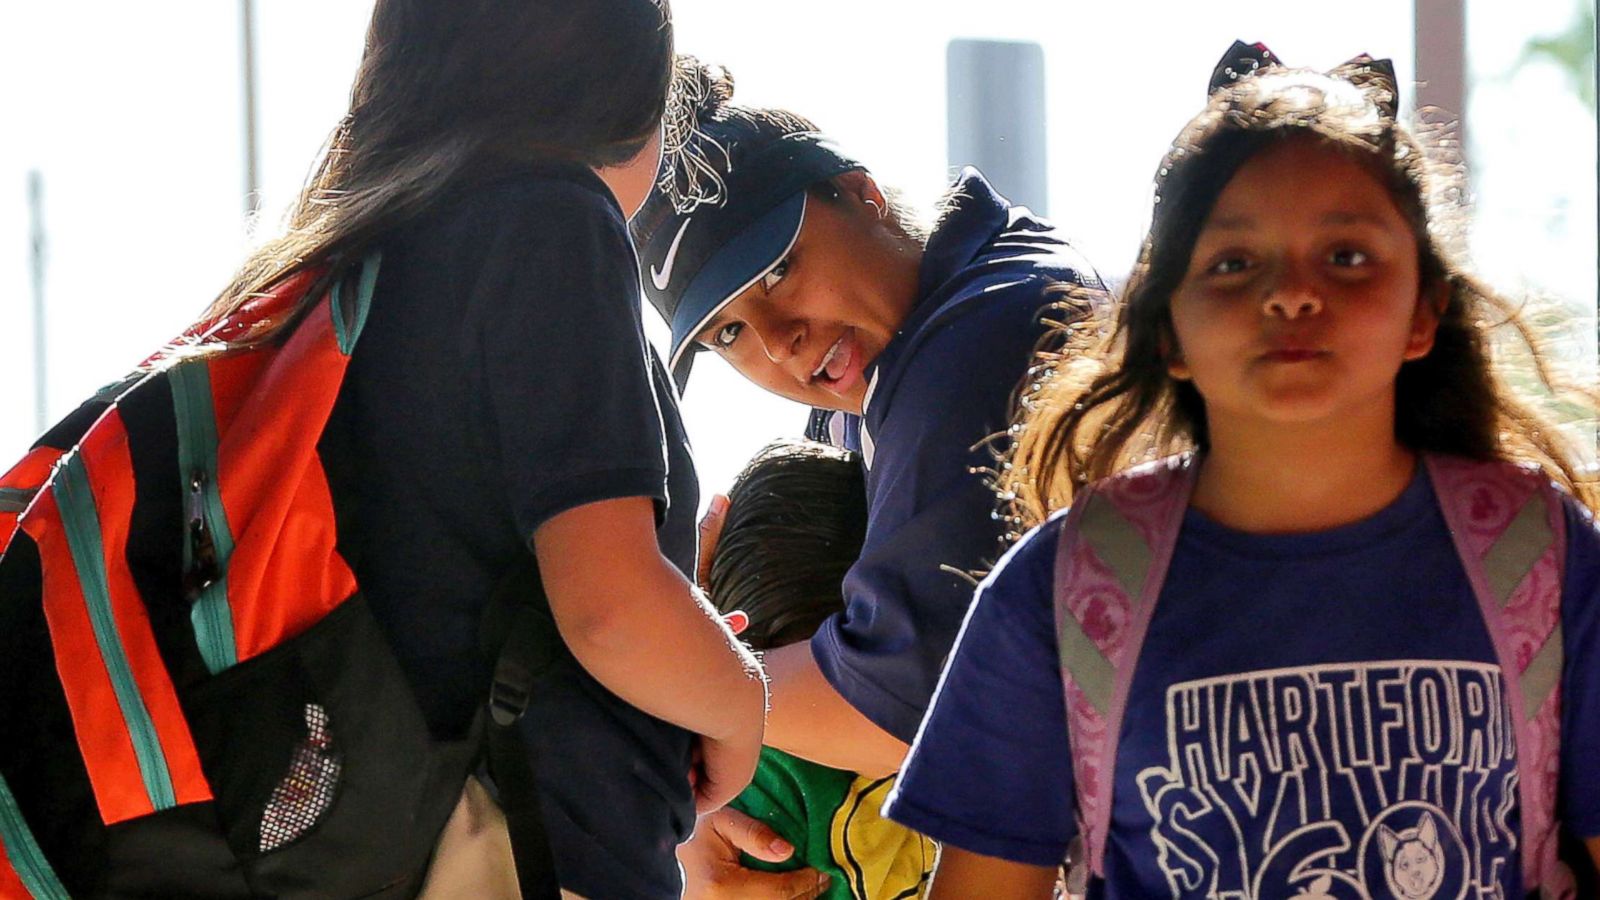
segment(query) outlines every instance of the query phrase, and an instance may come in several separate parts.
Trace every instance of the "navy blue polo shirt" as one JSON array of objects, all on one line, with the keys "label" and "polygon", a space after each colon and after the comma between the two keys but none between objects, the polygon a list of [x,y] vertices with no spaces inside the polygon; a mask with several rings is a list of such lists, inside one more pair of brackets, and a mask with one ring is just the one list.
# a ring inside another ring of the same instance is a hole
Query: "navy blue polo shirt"
[{"label": "navy blue polo shirt", "polygon": [[[489,597],[509,572],[533,565],[530,538],[542,523],[568,509],[611,498],[648,497],[656,502],[659,548],[687,575],[693,573],[697,486],[672,387],[644,338],[636,263],[622,213],[603,182],[580,165],[551,165],[483,180],[381,240],[383,260],[372,309],[321,445],[338,516],[340,543],[433,731],[443,738],[462,735],[487,697],[492,662],[480,650],[480,626]],[[586,896],[676,898],[682,891],[673,848],[693,827],[689,733],[629,707],[564,654],[536,684],[522,731],[535,752],[543,815],[564,886]]]},{"label": "navy blue polo shirt", "polygon": [[971,598],[975,579],[1000,556],[1003,527],[994,514],[997,500],[982,471],[995,465],[993,446],[984,442],[1008,429],[1014,397],[1044,331],[1043,308],[1058,298],[1047,291],[1060,283],[1100,286],[1094,270],[1051,224],[1002,198],[976,170],[967,168],[950,191],[947,210],[928,241],[919,277],[919,299],[902,327],[864,373],[869,385],[863,415],[815,416],[810,433],[860,451],[867,471],[868,527],[861,556],[843,581],[845,609],[825,622],[811,643],[822,674],[846,700],[884,730],[909,743],[913,739]]}]

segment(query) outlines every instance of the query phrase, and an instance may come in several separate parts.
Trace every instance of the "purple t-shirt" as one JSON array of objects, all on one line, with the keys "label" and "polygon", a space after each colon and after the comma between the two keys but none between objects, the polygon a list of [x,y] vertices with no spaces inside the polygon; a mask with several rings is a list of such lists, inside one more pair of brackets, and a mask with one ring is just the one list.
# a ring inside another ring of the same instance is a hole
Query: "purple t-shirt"
[{"label": "purple t-shirt", "polygon": [[[1367,520],[1316,534],[1261,536],[1232,531],[1189,509],[1131,684],[1115,767],[1105,878],[1090,895],[1107,897],[1326,896],[1522,896],[1514,738],[1502,680],[1488,632],[1425,473],[1419,474],[1395,502]],[[888,808],[891,818],[969,851],[1039,865],[1058,864],[1075,834],[1073,780],[1053,616],[1052,580],[1062,516],[1026,535],[983,584]],[[1568,827],[1578,835],[1600,835],[1600,780],[1592,764],[1600,740],[1600,536],[1580,506],[1569,502],[1562,631],[1565,647],[1560,800]]]}]

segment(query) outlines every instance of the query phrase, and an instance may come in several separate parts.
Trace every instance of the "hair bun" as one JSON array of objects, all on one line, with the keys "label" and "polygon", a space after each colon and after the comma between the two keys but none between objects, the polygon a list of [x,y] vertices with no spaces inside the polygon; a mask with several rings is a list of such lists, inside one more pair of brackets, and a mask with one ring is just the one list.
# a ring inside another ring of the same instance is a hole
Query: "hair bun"
[{"label": "hair bun", "polygon": [[[703,203],[721,203],[725,198],[722,174],[696,139],[700,135],[699,122],[718,119],[734,94],[734,80],[725,68],[704,63],[692,55],[680,54],[675,58],[673,79],[662,122],[662,144],[663,164],[657,178],[657,190],[673,211],[684,213]],[[727,169],[726,149],[722,149],[722,168]],[[648,207],[635,218],[650,217]]]},{"label": "hair bun", "polygon": [[734,92],[734,78],[724,66],[704,63],[693,55],[679,54],[676,59],[673,89],[679,100],[697,117],[713,115],[732,99]]}]

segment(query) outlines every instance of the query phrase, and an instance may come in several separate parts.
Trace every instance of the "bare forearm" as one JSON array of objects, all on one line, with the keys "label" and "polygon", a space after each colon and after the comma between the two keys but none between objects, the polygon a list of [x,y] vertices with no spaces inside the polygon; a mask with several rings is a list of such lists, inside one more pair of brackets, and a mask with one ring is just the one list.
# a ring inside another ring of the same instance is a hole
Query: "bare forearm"
[{"label": "bare forearm", "polygon": [[655,541],[653,511],[647,498],[629,498],[595,503],[554,517],[534,534],[534,547],[553,614],[564,641],[583,667],[607,688],[642,711],[719,741],[742,734],[759,734],[764,693],[759,665],[687,580],[660,554]]},{"label": "bare forearm", "polygon": [[760,666],[748,650],[727,631],[685,579],[668,577],[677,571],[664,565],[665,572],[655,573],[632,598],[618,598],[619,614],[606,620],[603,628],[562,629],[564,641],[587,671],[618,696],[647,713],[708,737],[724,740],[759,718],[765,698]]},{"label": "bare forearm", "polygon": [[829,684],[817,665],[807,641],[768,651],[765,656],[772,698],[765,740],[766,744],[823,765],[872,776],[886,775],[899,770],[909,747],[862,715]]},{"label": "bare forearm", "polygon": [[929,894],[929,900],[962,900],[980,896],[993,900],[1048,900],[1053,894],[1057,876],[1056,869],[1019,863],[973,853],[945,844],[941,849]]}]

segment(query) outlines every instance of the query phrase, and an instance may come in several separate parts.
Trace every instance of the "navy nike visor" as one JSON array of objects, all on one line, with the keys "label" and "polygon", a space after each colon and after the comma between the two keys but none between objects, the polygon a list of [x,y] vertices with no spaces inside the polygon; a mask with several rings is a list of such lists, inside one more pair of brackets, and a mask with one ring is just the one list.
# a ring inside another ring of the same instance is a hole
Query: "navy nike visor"
[{"label": "navy nike visor", "polygon": [[761,279],[788,255],[804,224],[808,187],[841,173],[864,167],[840,153],[832,143],[814,131],[765,136],[744,120],[702,122],[694,141],[702,143],[699,156],[714,169],[724,186],[718,198],[680,211],[659,191],[653,192],[631,226],[639,257],[643,287],[647,297],[670,325],[668,364],[680,389],[684,387],[698,345],[694,339],[727,304]]}]

